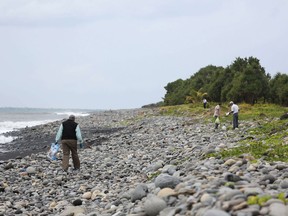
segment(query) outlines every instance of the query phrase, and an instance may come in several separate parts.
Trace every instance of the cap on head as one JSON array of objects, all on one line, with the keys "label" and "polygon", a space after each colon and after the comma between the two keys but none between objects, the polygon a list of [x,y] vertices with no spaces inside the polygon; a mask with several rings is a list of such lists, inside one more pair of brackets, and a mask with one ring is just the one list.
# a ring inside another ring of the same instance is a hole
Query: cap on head
[{"label": "cap on head", "polygon": [[74,115],[70,115],[69,118],[69,120],[71,120],[75,121],[75,116]]},{"label": "cap on head", "polygon": [[234,104],[232,100],[231,102],[230,100],[229,105],[233,105]]}]

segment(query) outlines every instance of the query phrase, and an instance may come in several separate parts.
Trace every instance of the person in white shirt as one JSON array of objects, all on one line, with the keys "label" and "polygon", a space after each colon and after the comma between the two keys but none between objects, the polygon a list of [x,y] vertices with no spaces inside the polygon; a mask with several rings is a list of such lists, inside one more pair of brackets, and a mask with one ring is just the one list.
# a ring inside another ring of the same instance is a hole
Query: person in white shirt
[{"label": "person in white shirt", "polygon": [[207,101],[205,97],[203,100],[203,104],[204,108],[205,109],[207,105]]},{"label": "person in white shirt", "polygon": [[238,105],[234,104],[234,102],[232,101],[230,101],[229,106],[231,106],[231,111],[227,113],[227,115],[232,114],[233,114],[233,129],[238,128],[238,115],[239,109]]},{"label": "person in white shirt", "polygon": [[[215,129],[217,129],[220,123],[218,122],[220,122],[219,117],[220,119],[220,105],[222,104],[219,103],[215,106],[214,111],[214,115],[213,115],[215,119]],[[218,121],[217,119],[218,117]]]}]

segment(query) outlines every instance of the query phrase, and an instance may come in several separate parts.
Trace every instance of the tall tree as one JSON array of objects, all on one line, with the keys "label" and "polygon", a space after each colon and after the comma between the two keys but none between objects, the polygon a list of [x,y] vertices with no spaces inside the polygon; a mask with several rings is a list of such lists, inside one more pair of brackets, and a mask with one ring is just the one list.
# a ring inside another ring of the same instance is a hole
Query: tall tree
[{"label": "tall tree", "polygon": [[261,98],[266,98],[268,93],[267,89],[269,88],[269,80],[264,68],[260,65],[260,61],[256,58],[252,57],[242,59],[241,58],[237,58],[230,68],[234,71],[234,76],[232,82],[233,86],[227,93],[227,97],[232,99],[236,101],[243,101],[247,103],[253,104]]},{"label": "tall tree", "polygon": [[176,105],[183,104],[185,101],[187,92],[186,94],[184,86],[185,81],[181,79],[176,80],[176,81],[169,83],[164,87],[166,90],[167,91],[164,98],[164,104],[167,105]]},{"label": "tall tree", "polygon": [[270,84],[270,99],[272,103],[276,103],[282,105],[288,106],[288,75],[286,74],[282,74],[278,72],[271,80],[269,84]]},{"label": "tall tree", "polygon": [[190,82],[192,88],[197,91],[200,89],[207,90],[209,85],[215,81],[215,73],[219,72],[218,71],[223,69],[222,67],[212,66],[214,65],[209,65],[207,66],[202,68],[192,76],[190,78],[191,81]]},{"label": "tall tree", "polygon": [[[164,99],[164,103],[167,105],[172,105],[181,104],[189,102],[194,102],[196,98],[199,99],[199,95],[204,93],[207,99],[218,102],[224,102],[230,100],[237,102],[244,102],[253,104],[261,99],[265,100],[268,99],[269,94],[277,96],[277,102],[284,104],[285,102],[286,87],[282,86],[281,91],[272,83],[286,83],[285,79],[278,77],[269,85],[270,80],[271,78],[269,74],[266,74],[265,69],[260,65],[260,61],[256,57],[243,58],[237,57],[231,65],[230,65],[225,68],[211,65],[202,68],[188,79],[186,80],[179,79],[171,83],[169,83],[165,86],[166,92]],[[270,87],[274,90],[270,92]]]},{"label": "tall tree", "polygon": [[224,86],[226,77],[225,79],[224,67],[215,67],[214,70],[211,82],[206,86],[205,87],[206,90],[207,88],[207,92],[209,96],[210,100],[217,102],[221,102],[221,95],[222,89]]}]

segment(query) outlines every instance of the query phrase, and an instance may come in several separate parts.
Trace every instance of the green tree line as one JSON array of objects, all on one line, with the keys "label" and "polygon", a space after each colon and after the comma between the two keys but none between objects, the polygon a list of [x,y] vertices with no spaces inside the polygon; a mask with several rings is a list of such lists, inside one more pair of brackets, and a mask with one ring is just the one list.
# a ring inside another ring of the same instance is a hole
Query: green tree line
[{"label": "green tree line", "polygon": [[225,67],[209,65],[201,69],[189,78],[185,80],[179,79],[173,82],[169,83],[164,87],[166,91],[164,98],[164,105],[178,105],[188,103],[200,102],[204,97],[208,100],[216,102],[224,102],[232,100],[235,102],[240,103],[244,102],[246,103],[253,104],[261,102],[268,102],[286,106],[288,105],[288,75],[279,72],[273,77],[268,73],[266,73],[264,67],[262,67],[259,60],[255,57],[243,58],[238,57],[231,65]]}]

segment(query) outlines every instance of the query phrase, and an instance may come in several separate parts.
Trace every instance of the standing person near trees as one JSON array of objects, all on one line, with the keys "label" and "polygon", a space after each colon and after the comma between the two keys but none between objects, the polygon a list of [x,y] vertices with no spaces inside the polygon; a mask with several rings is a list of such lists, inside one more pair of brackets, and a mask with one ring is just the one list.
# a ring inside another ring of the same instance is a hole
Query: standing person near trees
[{"label": "standing person near trees", "polygon": [[67,172],[69,167],[69,163],[70,151],[72,155],[73,166],[74,164],[74,170],[79,170],[80,168],[80,161],[78,156],[77,147],[77,139],[82,145],[83,141],[79,125],[75,121],[75,117],[74,115],[70,115],[68,119],[69,120],[64,121],[60,126],[55,139],[56,143],[61,140],[62,147],[63,153],[62,165],[62,169]]},{"label": "standing person near trees", "polygon": [[237,104],[233,104],[235,103],[232,101],[230,101],[229,106],[231,106],[231,111],[225,114],[228,116],[229,114],[233,114],[233,129],[238,128],[238,116],[239,108]]},{"label": "standing person near trees", "polygon": [[217,129],[220,123],[220,105],[222,104],[219,103],[215,106],[214,111],[214,115],[213,115],[215,119],[215,129]]},{"label": "standing person near trees", "polygon": [[203,104],[204,110],[207,106],[207,101],[205,97],[203,100]]}]

